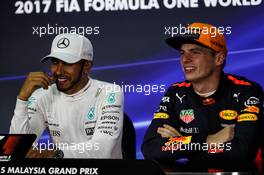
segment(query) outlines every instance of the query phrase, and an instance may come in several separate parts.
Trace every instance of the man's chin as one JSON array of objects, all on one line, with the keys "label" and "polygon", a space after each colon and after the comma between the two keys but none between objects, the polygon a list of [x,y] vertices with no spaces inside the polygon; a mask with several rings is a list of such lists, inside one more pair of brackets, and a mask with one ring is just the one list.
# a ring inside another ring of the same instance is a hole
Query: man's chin
[{"label": "man's chin", "polygon": [[61,92],[64,92],[68,90],[66,89],[65,89],[57,87],[57,90]]},{"label": "man's chin", "polygon": [[56,83],[57,87],[57,90],[61,92],[65,92],[71,89],[71,87],[64,87],[57,84]]},{"label": "man's chin", "polygon": [[194,76],[190,76],[186,75],[188,76],[185,75],[185,79],[189,81],[194,81],[195,79],[195,77]]}]

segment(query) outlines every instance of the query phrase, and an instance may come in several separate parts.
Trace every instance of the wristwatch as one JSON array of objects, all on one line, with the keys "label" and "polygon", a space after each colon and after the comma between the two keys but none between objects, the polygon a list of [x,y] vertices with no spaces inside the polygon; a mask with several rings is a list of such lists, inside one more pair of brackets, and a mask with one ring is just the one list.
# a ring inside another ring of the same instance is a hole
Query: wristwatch
[{"label": "wristwatch", "polygon": [[54,152],[54,158],[57,159],[62,159],[64,156],[64,154],[62,150],[56,149]]}]

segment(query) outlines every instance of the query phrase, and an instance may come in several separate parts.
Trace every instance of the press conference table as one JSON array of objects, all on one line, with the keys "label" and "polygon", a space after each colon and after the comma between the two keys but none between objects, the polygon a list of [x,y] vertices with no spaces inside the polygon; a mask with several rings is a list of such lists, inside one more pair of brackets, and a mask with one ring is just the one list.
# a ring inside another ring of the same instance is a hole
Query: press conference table
[{"label": "press conference table", "polygon": [[194,162],[190,163],[174,162],[157,162],[149,160],[125,160],[103,159],[24,159],[22,160],[0,161],[0,174],[87,174],[114,175],[118,174],[123,175],[137,175],[141,174],[148,175],[162,175],[166,174],[171,175],[188,175],[193,174],[200,175],[204,174],[217,175],[225,175],[229,174],[234,175],[240,175],[263,174],[260,167],[263,167],[263,162],[245,162],[241,163],[227,162],[218,163],[206,162]]}]

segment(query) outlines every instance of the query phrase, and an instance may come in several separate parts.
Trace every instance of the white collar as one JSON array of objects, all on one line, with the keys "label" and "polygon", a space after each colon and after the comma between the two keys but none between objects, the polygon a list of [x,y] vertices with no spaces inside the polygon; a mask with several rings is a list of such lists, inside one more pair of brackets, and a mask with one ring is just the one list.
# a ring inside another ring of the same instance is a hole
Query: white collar
[{"label": "white collar", "polygon": [[91,80],[93,79],[89,77],[89,79],[87,83],[82,89],[77,92],[73,94],[68,94],[61,92],[59,93],[66,98],[74,100],[77,100],[81,98],[89,88],[91,85],[93,80]]},{"label": "white collar", "polygon": [[208,97],[212,95],[217,91],[215,90],[205,93],[200,93],[195,90],[195,91],[199,96],[204,97]]}]

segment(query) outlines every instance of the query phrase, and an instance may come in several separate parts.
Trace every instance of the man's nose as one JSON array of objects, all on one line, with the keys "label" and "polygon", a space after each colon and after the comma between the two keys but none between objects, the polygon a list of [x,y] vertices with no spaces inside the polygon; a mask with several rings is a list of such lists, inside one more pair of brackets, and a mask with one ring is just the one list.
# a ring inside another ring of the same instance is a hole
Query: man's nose
[{"label": "man's nose", "polygon": [[64,66],[62,62],[59,62],[56,68],[55,74],[56,73],[58,75],[65,73],[64,72]]},{"label": "man's nose", "polygon": [[181,59],[182,63],[188,63],[192,61],[192,59],[191,54],[187,53],[185,53],[181,55]]}]

